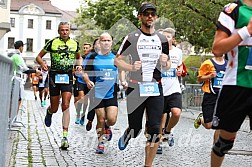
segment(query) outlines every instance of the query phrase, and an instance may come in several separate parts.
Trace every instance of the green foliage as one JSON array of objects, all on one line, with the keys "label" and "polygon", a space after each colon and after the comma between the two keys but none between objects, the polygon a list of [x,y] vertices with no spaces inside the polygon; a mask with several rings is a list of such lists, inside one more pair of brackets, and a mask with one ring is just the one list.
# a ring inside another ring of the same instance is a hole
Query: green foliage
[{"label": "green foliage", "polygon": [[137,11],[142,2],[153,2],[157,7],[159,16],[166,19],[166,21],[160,21],[156,25],[156,29],[170,27],[175,27],[176,31],[176,38],[178,42],[187,41],[193,45],[196,53],[202,53],[203,51],[210,52],[215,31],[216,29],[215,24],[224,5],[234,1],[232,0],[168,0],[149,0],[145,1],[141,0],[101,0],[93,2],[90,0],[82,0],[88,4],[88,7],[81,7],[79,10],[79,16],[76,20],[79,26],[83,27],[80,39],[91,40],[89,35],[97,36],[98,33],[85,35],[85,31],[90,29],[93,30],[110,30],[116,23],[122,19],[126,19],[130,22],[130,26],[128,27],[127,23],[119,24],[113,29],[113,33],[118,43],[115,43],[115,48],[117,48],[125,33],[132,29],[131,25],[138,27]]},{"label": "green foliage", "polygon": [[195,48],[195,53],[200,53],[204,51],[209,52],[211,49],[214,34],[216,29],[215,24],[218,18],[219,14],[222,9],[224,5],[232,1],[228,0],[224,0],[220,1],[216,0],[215,1],[203,0],[169,0],[168,4],[166,0],[159,0],[157,4],[160,15],[170,19],[173,22],[176,29],[176,37],[178,41],[183,41],[185,40],[192,44]]}]

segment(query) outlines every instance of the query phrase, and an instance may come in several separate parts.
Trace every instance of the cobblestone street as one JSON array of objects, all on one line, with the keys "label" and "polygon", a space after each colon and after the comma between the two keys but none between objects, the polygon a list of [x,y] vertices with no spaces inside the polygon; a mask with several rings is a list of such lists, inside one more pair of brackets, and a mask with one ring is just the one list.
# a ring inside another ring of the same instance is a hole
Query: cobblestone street
[{"label": "cobblestone street", "polygon": [[[27,99],[24,103],[26,107],[25,111],[19,113],[18,120],[22,122],[26,126],[19,128],[29,141],[25,140],[20,133],[10,131],[8,148],[7,152],[12,156],[7,157],[8,166],[14,166],[19,167],[28,166],[39,167],[46,166],[50,167],[81,166],[109,166],[120,166],[124,167],[129,166],[144,166],[144,150],[145,138],[142,133],[138,138],[131,140],[125,151],[119,151],[117,144],[119,138],[127,126],[126,101],[120,101],[118,119],[116,125],[112,127],[113,137],[111,141],[105,144],[105,153],[102,155],[94,153],[97,145],[97,140],[95,130],[96,121],[93,122],[93,127],[91,131],[86,131],[85,126],[75,125],[75,108],[71,100],[71,121],[69,131],[69,138],[70,146],[68,150],[63,151],[59,148],[62,136],[61,111],[53,115],[53,121],[50,129],[44,125],[45,107],[41,108],[39,101],[35,101],[31,91],[26,91]],[[210,153],[212,144],[213,130],[207,130],[202,127],[196,130],[193,126],[193,121],[197,116],[200,111],[184,111],[180,120],[174,132],[175,140],[175,146],[169,147],[167,143],[163,143],[163,154],[156,156],[153,166],[158,167],[172,167],[176,166],[181,167],[205,167],[210,166]],[[252,150],[251,140],[252,134],[248,133],[249,129],[248,121],[247,119],[238,135],[233,150]],[[225,167],[246,167],[251,166],[252,162],[251,156],[237,155],[226,155],[223,165]],[[49,104],[49,100],[47,100],[47,105]],[[85,125],[87,121],[85,118]]]}]

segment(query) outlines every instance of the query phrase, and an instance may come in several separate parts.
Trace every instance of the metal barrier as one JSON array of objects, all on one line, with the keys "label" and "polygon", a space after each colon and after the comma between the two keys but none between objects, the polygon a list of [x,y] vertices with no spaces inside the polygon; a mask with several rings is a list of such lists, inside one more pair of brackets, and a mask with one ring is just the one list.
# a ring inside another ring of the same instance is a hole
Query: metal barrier
[{"label": "metal barrier", "polygon": [[27,139],[24,135],[20,130],[15,128],[16,127],[25,127],[23,123],[19,121],[17,121],[18,110],[21,110],[18,107],[18,103],[20,91],[21,84],[23,84],[22,82],[22,78],[17,77],[13,76],[12,79],[11,96],[10,109],[9,118],[9,122],[8,127],[10,131],[15,131],[19,132],[23,136],[26,141]]},{"label": "metal barrier", "polygon": [[183,107],[186,111],[191,110],[201,110],[201,105],[203,98],[203,92],[201,88],[202,85],[200,84],[185,84],[185,89],[182,94],[182,105]]},{"label": "metal barrier", "polygon": [[12,64],[11,60],[8,58],[2,55],[0,55],[0,106],[1,110],[0,123],[1,123],[0,128],[0,166],[5,166],[5,151],[7,143],[8,135],[8,121],[10,108],[11,90]]}]

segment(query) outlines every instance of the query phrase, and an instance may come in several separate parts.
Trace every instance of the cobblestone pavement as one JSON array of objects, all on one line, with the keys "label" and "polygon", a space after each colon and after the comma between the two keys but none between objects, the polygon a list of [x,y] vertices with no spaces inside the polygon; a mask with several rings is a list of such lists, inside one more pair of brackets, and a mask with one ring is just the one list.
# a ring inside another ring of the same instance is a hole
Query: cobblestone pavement
[{"label": "cobblestone pavement", "polygon": [[[118,119],[116,125],[112,127],[113,133],[113,139],[105,144],[105,154],[101,155],[95,153],[95,149],[97,145],[97,141],[94,126],[95,128],[96,122],[93,122],[93,129],[87,133],[84,126],[74,124],[75,118],[75,111],[73,101],[71,101],[71,120],[69,132],[69,138],[70,146],[67,151],[63,151],[59,148],[62,134],[61,121],[62,112],[58,112],[53,115],[53,121],[50,129],[44,125],[45,108],[40,107],[39,101],[35,102],[31,91],[26,91],[27,95],[27,100],[23,103],[26,107],[25,111],[20,113],[18,119],[24,123],[25,127],[19,128],[27,138],[27,142],[20,133],[14,132],[10,132],[9,143],[10,146],[7,151],[11,156],[7,158],[8,164],[5,166],[14,166],[19,167],[28,166],[39,167],[46,166],[50,167],[83,166],[93,167],[98,166],[108,167],[115,166],[135,166],[143,166],[144,158],[144,148],[145,138],[142,133],[138,138],[131,140],[126,150],[122,151],[118,150],[117,143],[119,138],[127,126],[126,105],[125,101],[120,101]],[[180,166],[187,167],[205,167],[210,166],[210,155],[213,132],[212,130],[207,130],[202,127],[196,130],[193,126],[193,119],[197,117],[198,111],[188,112],[190,111],[184,111],[180,120],[174,132],[175,140],[175,146],[169,147],[167,143],[163,143],[163,155],[157,155],[152,166],[159,167],[163,166],[168,167]],[[240,150],[252,150],[251,139],[252,135],[247,131],[249,130],[248,121],[246,121],[238,135],[235,145],[233,149]],[[225,167],[244,167],[251,166],[252,162],[251,156],[239,155],[226,155],[223,165]],[[87,120],[84,121],[86,125]]]}]

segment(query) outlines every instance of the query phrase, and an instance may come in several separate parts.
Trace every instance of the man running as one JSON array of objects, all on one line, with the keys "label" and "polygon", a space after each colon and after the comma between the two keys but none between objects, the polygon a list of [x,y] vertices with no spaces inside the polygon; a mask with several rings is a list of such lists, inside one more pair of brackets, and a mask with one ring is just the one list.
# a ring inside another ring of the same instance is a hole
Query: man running
[{"label": "man running", "polygon": [[[110,141],[112,137],[112,132],[111,127],[116,123],[118,111],[117,93],[116,88],[117,73],[118,73],[117,69],[114,65],[115,54],[111,53],[112,41],[112,37],[107,33],[102,33],[99,39],[101,49],[99,53],[93,53],[88,60],[85,70],[84,78],[87,84],[88,88],[93,89],[90,92],[94,91],[94,98],[92,98],[93,102],[89,104],[95,105],[95,111],[97,118],[97,123],[96,128],[98,139],[98,145],[96,151],[99,154],[103,154],[105,149],[104,144],[106,140]],[[95,83],[92,82],[88,77],[93,75]]]},{"label": "man running", "polygon": [[[166,37],[169,43],[169,54],[171,61],[171,68],[168,70],[163,70],[162,73],[162,82],[164,98],[164,107],[161,128],[161,133],[163,133],[164,139],[162,139],[168,141],[169,146],[173,146],[174,144],[173,128],[176,126],[179,120],[181,114],[182,102],[182,98],[180,84],[178,79],[181,75],[183,69],[182,62],[182,50],[174,46],[172,41],[175,39],[175,30],[171,28],[165,28],[162,33],[166,36]],[[158,154],[162,154],[162,149],[160,144],[157,152]],[[166,127],[166,122],[168,116],[168,122]],[[170,118],[170,114],[171,112],[171,116]]]},{"label": "man running", "polygon": [[[157,14],[156,7],[152,4],[149,3],[141,5],[139,9],[138,14],[138,18],[141,23],[141,28],[138,30],[131,33],[126,36],[119,50],[114,64],[121,70],[130,71],[127,92],[127,102],[128,122],[129,126],[125,131],[119,140],[118,145],[120,150],[124,150],[128,145],[130,138],[136,138],[142,129],[142,122],[144,111],[146,110],[148,121],[148,133],[149,135],[146,144],[145,150],[146,154],[145,159],[145,166],[152,166],[152,163],[155,157],[160,139],[160,127],[164,104],[163,91],[161,81],[161,69],[168,70],[170,66],[169,55],[169,46],[166,37],[159,33],[156,33],[154,27],[154,22],[157,18]],[[131,64],[125,62],[126,57],[131,55]]]},{"label": "man running", "polygon": [[73,75],[72,73],[73,65],[76,65],[76,70],[81,71],[82,67],[81,65],[82,59],[80,53],[79,46],[78,42],[74,40],[69,37],[70,33],[70,24],[66,22],[59,22],[58,29],[59,37],[54,38],[48,41],[44,47],[40,52],[36,58],[37,62],[41,65],[42,70],[48,71],[47,65],[43,62],[42,58],[46,53],[50,52],[51,63],[51,67],[49,73],[49,79],[50,85],[49,83],[50,97],[50,105],[47,109],[45,119],[45,125],[50,128],[52,120],[52,115],[58,111],[60,97],[62,97],[62,104],[61,104],[63,115],[62,119],[63,135],[61,146],[62,149],[68,149],[69,145],[67,137],[68,137],[68,129],[70,121],[70,117],[69,106],[72,94],[73,80]]},{"label": "man running", "polygon": [[222,83],[222,87],[216,105],[216,112],[213,118],[213,123],[212,121],[213,128],[220,129],[220,132],[218,140],[212,148],[211,157],[211,167],[220,167],[223,161],[225,154],[233,147],[237,132],[240,128],[247,115],[251,113],[252,103],[251,104],[252,94],[252,37],[251,39],[252,31],[252,0],[238,0],[225,6],[219,17],[217,24],[217,30],[215,34],[212,51],[215,56],[221,57],[227,53],[228,59],[227,67],[225,73]]},{"label": "man running", "polygon": [[[75,123],[78,124],[84,125],[84,122],[85,114],[88,104],[88,98],[87,94],[89,90],[87,87],[86,83],[84,82],[82,78],[82,74],[77,72],[75,75],[76,81],[75,79],[74,90],[74,102],[76,110],[76,118]],[[84,61],[88,54],[90,53],[91,49],[91,44],[87,43],[85,43],[84,42],[83,47],[84,54],[82,55],[83,63],[84,65]],[[83,110],[83,111],[82,115],[80,112],[82,107]],[[82,106],[82,104],[83,105],[83,109]]]}]

